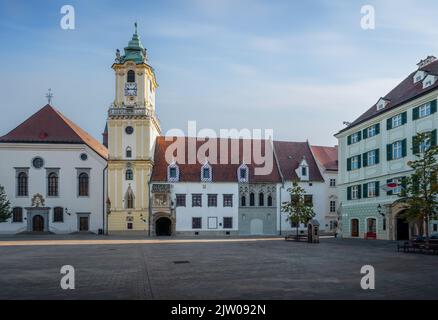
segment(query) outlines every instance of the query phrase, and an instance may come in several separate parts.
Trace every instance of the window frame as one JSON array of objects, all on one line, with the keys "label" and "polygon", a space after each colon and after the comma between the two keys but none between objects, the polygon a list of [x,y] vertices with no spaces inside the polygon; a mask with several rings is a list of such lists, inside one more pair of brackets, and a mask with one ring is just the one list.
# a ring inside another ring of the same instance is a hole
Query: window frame
[{"label": "window frame", "polygon": [[223,229],[233,229],[233,217],[223,217]]},{"label": "window frame", "polygon": [[[12,212],[11,223],[23,223],[24,220],[23,215],[23,208],[21,207],[14,207],[13,209],[12,207]],[[19,214],[20,219],[17,219],[16,213],[17,214]],[[15,212],[18,211],[20,212]]]},{"label": "window frame", "polygon": [[192,217],[192,229],[196,230],[201,229],[202,229],[202,217]]},{"label": "window frame", "polygon": [[63,223],[64,221],[64,208],[62,207],[54,207],[53,210],[53,223]]},{"label": "window frame", "polygon": [[223,207],[233,207],[233,194],[223,194]]},{"label": "window frame", "polygon": [[207,207],[215,207],[219,206],[217,204],[217,194],[208,194],[207,197]]},{"label": "window frame", "polygon": [[[397,141],[393,143],[392,144],[392,160],[397,160],[403,158],[403,145],[402,141]],[[399,153],[399,155],[397,154],[398,153]],[[396,147],[397,145],[397,149]],[[396,152],[397,151],[397,153]]]},{"label": "window frame", "polygon": [[78,175],[78,197],[89,197],[90,195],[90,177],[89,173],[85,172],[80,172]]},{"label": "window frame", "polygon": [[186,194],[176,194],[176,201],[175,203],[176,207],[186,207]]},{"label": "window frame", "polygon": [[192,194],[192,207],[202,207],[202,194],[196,193],[197,194]]}]

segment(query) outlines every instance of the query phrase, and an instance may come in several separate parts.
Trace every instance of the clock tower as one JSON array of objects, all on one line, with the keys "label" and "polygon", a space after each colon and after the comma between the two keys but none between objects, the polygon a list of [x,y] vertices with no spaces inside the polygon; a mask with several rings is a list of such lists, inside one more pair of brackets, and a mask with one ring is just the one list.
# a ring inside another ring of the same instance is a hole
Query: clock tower
[{"label": "clock tower", "polygon": [[108,217],[108,232],[127,231],[125,232],[139,231],[147,233],[149,229],[149,181],[152,170],[156,137],[161,134],[160,125],[155,113],[155,92],[158,86],[153,68],[149,65],[146,50],[143,46],[138,35],[136,22],[134,33],[122,55],[118,49],[116,53],[116,57],[112,68],[115,73],[115,99],[108,111],[107,125],[108,129],[108,148],[109,152],[108,169],[108,195],[111,205]]}]

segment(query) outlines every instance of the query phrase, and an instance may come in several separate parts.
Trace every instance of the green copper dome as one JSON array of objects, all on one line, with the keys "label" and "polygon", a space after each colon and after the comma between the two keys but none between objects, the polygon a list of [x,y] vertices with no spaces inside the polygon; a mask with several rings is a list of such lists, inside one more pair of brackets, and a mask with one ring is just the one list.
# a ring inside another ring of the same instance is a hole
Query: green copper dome
[{"label": "green copper dome", "polygon": [[124,48],[124,51],[125,55],[116,58],[116,62],[120,63],[124,63],[127,61],[132,61],[136,63],[137,64],[146,62],[147,59],[146,54],[146,50],[143,46],[137,32],[137,23],[135,23],[135,32],[132,37],[132,38],[129,42],[127,47]]}]

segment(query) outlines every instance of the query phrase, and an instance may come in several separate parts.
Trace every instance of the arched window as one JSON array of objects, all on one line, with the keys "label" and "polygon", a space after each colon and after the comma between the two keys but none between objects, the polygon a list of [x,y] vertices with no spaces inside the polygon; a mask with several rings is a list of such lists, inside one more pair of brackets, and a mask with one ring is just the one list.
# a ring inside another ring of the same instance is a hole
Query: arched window
[{"label": "arched window", "polygon": [[264,206],[264,195],[261,191],[261,193],[259,193],[259,206]]},{"label": "arched window", "polygon": [[58,196],[58,175],[55,173],[53,172],[48,175],[48,196]]},{"label": "arched window", "polygon": [[133,70],[129,70],[127,73],[127,82],[129,82],[130,83],[135,82],[135,72]]},{"label": "arched window", "polygon": [[268,207],[272,207],[273,203],[272,195],[268,195],[267,200],[267,205]]},{"label": "arched window", "polygon": [[127,147],[126,150],[126,158],[131,158],[132,156],[132,149],[129,147]]},{"label": "arched window", "polygon": [[54,209],[53,222],[62,222],[64,221],[63,216],[64,218],[64,209],[61,207],[55,207]]},{"label": "arched window", "polygon": [[126,180],[131,181],[129,180],[133,180],[133,171],[131,169],[127,169],[125,174]]},{"label": "arched window", "polygon": [[14,207],[12,211],[12,222],[23,222],[23,209],[20,207]]},{"label": "arched window", "polygon": [[250,193],[250,206],[255,206],[255,195],[254,193]]},{"label": "arched window", "polygon": [[246,206],[246,196],[243,195],[241,198],[241,205],[242,207]]},{"label": "arched window", "polygon": [[89,196],[89,177],[87,173],[81,173],[79,176],[78,180],[79,192],[79,196]]},{"label": "arched window", "polygon": [[20,196],[28,196],[28,177],[27,173],[23,172],[20,172],[17,178],[17,195]]},{"label": "arched window", "polygon": [[133,209],[134,207],[134,197],[132,193],[133,192],[128,192],[127,196],[126,197],[126,208],[129,209]]}]

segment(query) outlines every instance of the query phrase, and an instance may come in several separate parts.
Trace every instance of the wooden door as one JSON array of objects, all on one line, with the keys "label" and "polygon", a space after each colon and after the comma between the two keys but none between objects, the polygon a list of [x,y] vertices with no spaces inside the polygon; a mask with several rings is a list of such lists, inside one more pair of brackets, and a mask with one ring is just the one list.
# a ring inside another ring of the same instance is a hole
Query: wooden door
[{"label": "wooden door", "polygon": [[89,218],[87,217],[80,217],[79,220],[79,231],[89,231]]},{"label": "wooden door", "polygon": [[359,235],[359,223],[358,219],[352,219],[351,222],[351,236],[354,237],[358,237]]},{"label": "wooden door", "polygon": [[35,215],[33,218],[32,223],[34,233],[35,232],[44,232],[44,218],[40,215]]}]

